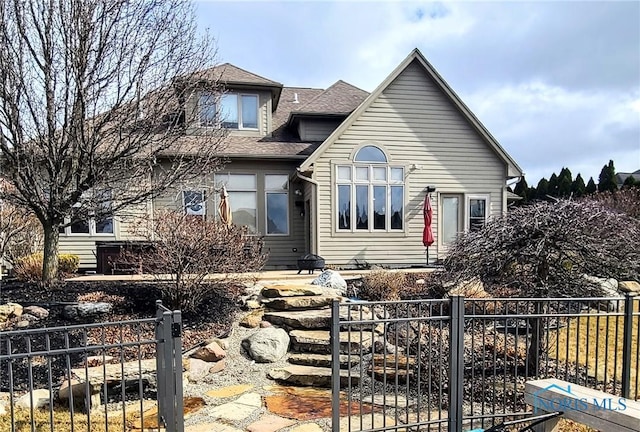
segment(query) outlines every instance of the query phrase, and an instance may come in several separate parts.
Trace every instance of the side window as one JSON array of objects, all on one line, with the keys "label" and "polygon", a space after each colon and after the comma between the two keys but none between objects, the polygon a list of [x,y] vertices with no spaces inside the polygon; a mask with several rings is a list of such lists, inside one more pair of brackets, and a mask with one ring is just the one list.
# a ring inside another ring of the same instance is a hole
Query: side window
[{"label": "side window", "polygon": [[441,195],[440,221],[442,225],[441,231],[442,239],[442,244],[448,244],[455,240],[458,234],[462,231],[461,222],[461,210],[462,195]]},{"label": "side window", "polygon": [[289,216],[288,175],[281,175],[265,175],[266,232],[267,235],[289,235]]},{"label": "side window", "polygon": [[469,197],[468,213],[469,217],[468,222],[469,231],[473,231],[481,229],[484,225],[486,221],[487,217],[487,205],[488,199],[485,197]]},{"label": "side window", "polygon": [[206,213],[205,196],[203,191],[183,191],[182,195],[183,199],[183,206],[184,210],[187,215],[199,216],[204,217]]},{"label": "side window", "polygon": [[233,223],[240,226],[247,226],[250,232],[257,233],[257,181],[255,174],[215,174],[215,180],[216,188],[220,188],[224,185],[227,190],[229,202],[231,209]]}]

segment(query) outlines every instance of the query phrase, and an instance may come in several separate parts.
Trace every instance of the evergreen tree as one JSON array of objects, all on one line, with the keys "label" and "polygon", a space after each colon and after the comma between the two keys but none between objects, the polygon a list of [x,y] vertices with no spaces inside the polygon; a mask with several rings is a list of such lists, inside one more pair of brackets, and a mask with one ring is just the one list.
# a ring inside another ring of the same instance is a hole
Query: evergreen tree
[{"label": "evergreen tree", "polygon": [[537,190],[536,197],[540,200],[546,200],[547,198],[548,193],[549,189],[549,182],[544,178],[542,178],[538,183],[536,189]]},{"label": "evergreen tree", "polygon": [[537,190],[535,186],[532,186],[528,188],[527,195],[529,202],[533,201],[537,199]]},{"label": "evergreen tree", "polygon": [[586,194],[592,194],[596,192],[597,190],[596,184],[595,183],[593,179],[593,177],[590,177],[585,189]]},{"label": "evergreen tree", "polygon": [[625,180],[623,184],[623,188],[627,188],[640,187],[640,182],[636,181],[633,175],[629,175]]},{"label": "evergreen tree", "polygon": [[608,164],[603,167],[599,176],[598,191],[601,192],[610,191],[612,192],[617,190],[617,183],[615,177],[615,169],[614,164],[611,159]]},{"label": "evergreen tree", "polygon": [[547,194],[551,196],[556,197],[558,196],[558,189],[559,183],[558,176],[554,173],[553,173],[550,178],[548,182],[548,187]]},{"label": "evergreen tree", "polygon": [[[571,192],[572,196],[577,198],[582,196],[586,194],[586,189],[584,181],[580,173],[579,173],[574,180],[571,185]],[[595,187],[595,182],[593,186]]]},{"label": "evergreen tree", "polygon": [[558,178],[558,197],[568,198],[571,194],[572,175],[570,169],[563,167]]},{"label": "evergreen tree", "polygon": [[523,198],[521,202],[521,203],[525,203],[529,201],[529,197],[528,194],[529,188],[526,180],[524,175],[516,185],[514,191],[514,193]]}]

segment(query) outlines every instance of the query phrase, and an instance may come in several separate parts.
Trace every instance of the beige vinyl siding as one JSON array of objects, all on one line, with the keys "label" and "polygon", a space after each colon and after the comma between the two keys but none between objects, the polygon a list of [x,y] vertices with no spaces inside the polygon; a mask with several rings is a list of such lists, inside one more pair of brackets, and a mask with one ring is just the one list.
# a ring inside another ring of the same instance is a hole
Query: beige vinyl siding
[{"label": "beige vinyl siding", "polygon": [[[300,214],[300,208],[295,205],[296,201],[301,199],[294,194],[295,189],[304,190],[304,186],[293,177],[293,182],[290,183],[288,196],[289,202],[289,235],[264,235],[266,231],[265,180],[265,174],[285,174],[291,177],[295,170],[296,163],[284,161],[253,161],[233,160],[222,169],[219,173],[257,174],[257,227],[260,235],[264,236],[264,250],[269,253],[268,268],[278,268],[295,266],[297,257],[305,253],[305,242],[304,219]],[[215,217],[217,212],[215,194],[214,175],[203,178],[202,184],[192,190],[199,190],[204,189],[207,195],[206,210],[207,217]],[[181,209],[182,205],[181,189],[166,194],[154,200],[154,212],[164,208]]]},{"label": "beige vinyl siding", "polygon": [[301,119],[298,126],[298,130],[301,141],[323,141],[338,127],[342,120],[312,119]]},{"label": "beige vinyl siding", "polygon": [[[503,211],[506,165],[482,139],[414,60],[336,140],[314,163],[314,179],[319,182],[319,221],[320,239],[318,251],[332,265],[354,265],[356,259],[374,264],[401,266],[425,264],[425,249],[422,243],[423,216],[422,207],[426,186],[435,186],[438,193],[456,193],[490,195],[490,215],[497,215]],[[405,166],[405,224],[403,233],[378,233],[374,232],[338,233],[335,229],[335,165],[350,162],[357,149],[366,144],[377,145],[386,152],[391,166]],[[438,249],[438,194],[432,194],[434,217],[433,229],[436,241],[429,250],[431,260],[443,254]]]}]

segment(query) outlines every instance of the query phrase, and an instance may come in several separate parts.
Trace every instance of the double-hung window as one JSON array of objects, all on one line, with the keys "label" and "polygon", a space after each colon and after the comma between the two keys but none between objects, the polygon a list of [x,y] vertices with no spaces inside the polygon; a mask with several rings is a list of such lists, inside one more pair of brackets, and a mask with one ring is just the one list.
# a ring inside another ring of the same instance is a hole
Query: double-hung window
[{"label": "double-hung window", "polygon": [[215,183],[217,188],[220,188],[224,185],[227,191],[232,214],[232,221],[235,225],[242,226],[247,226],[250,232],[257,233],[257,181],[255,174],[237,174],[215,174]]},{"label": "double-hung window", "polygon": [[259,106],[258,95],[254,94],[241,94],[229,93],[218,96],[211,93],[202,93],[199,98],[199,117],[201,126],[210,127],[221,127],[229,129],[258,129],[258,116]]},{"label": "double-hung window", "polygon": [[404,167],[390,165],[383,151],[374,146],[365,146],[356,153],[353,164],[336,166],[336,226],[338,231],[404,231]]},{"label": "double-hung window", "polygon": [[289,235],[289,214],[288,175],[272,174],[274,175],[265,175],[266,230],[267,235]]},{"label": "double-hung window", "polygon": [[108,190],[91,194],[83,194],[81,201],[75,205],[72,210],[72,217],[67,218],[66,221],[70,225],[60,229],[60,234],[71,235],[75,234],[98,235],[112,235],[114,232],[114,222],[111,210],[112,206],[112,194],[111,190]]}]

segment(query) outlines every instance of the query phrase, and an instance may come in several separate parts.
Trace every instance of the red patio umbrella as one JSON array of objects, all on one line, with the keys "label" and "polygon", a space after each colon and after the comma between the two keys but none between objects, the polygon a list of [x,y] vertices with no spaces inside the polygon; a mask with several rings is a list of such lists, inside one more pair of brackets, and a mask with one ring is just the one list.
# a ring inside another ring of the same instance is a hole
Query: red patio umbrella
[{"label": "red patio umbrella", "polygon": [[423,211],[424,222],[423,235],[423,245],[427,248],[426,250],[427,266],[429,263],[429,252],[428,247],[434,243],[434,238],[432,230],[432,225],[433,211],[430,198],[430,194],[427,193],[424,200]]}]

